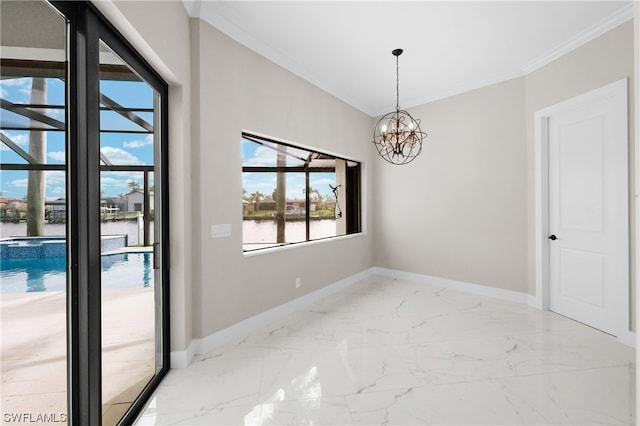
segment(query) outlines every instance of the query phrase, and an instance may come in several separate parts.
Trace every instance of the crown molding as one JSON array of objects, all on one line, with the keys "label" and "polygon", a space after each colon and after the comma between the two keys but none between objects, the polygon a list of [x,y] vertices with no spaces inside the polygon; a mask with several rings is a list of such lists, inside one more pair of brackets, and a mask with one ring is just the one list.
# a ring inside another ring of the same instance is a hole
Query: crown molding
[{"label": "crown molding", "polygon": [[182,3],[187,13],[190,18],[198,18],[200,17],[201,9],[201,0],[182,0]]},{"label": "crown molding", "polygon": [[522,69],[524,75],[528,74],[544,66],[589,42],[629,20],[633,19],[633,3],[629,3],[604,19],[569,39],[540,56],[524,65]]}]

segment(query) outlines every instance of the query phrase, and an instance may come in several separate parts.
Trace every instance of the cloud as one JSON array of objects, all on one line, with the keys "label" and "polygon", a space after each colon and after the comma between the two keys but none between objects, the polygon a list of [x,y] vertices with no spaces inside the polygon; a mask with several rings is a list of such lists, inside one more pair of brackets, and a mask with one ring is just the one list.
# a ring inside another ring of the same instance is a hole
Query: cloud
[{"label": "cloud", "polygon": [[305,162],[308,158],[311,153],[307,150],[300,148],[291,147],[287,147],[288,161],[292,161],[297,164],[301,164]]},{"label": "cloud", "polygon": [[31,77],[23,77],[19,78],[9,78],[1,80],[0,81],[0,86],[3,87],[26,87],[30,86],[31,82]]},{"label": "cloud", "polygon": [[21,179],[17,179],[10,182],[8,183],[11,185],[16,187],[25,188],[28,186],[28,178],[23,178]]},{"label": "cloud", "polygon": [[303,198],[305,197],[304,190],[305,186],[304,182],[302,183],[294,183],[288,182],[289,184],[286,189],[287,189],[287,197],[290,198]]},{"label": "cloud", "polygon": [[257,175],[253,177],[256,179],[245,179],[243,176],[243,187],[247,192],[249,194],[259,191],[269,196],[273,191],[275,187],[275,184],[271,178],[263,176],[261,180],[257,173]]},{"label": "cloud", "polygon": [[[65,172],[59,171],[47,171],[45,177],[47,185],[59,185],[65,183]],[[28,178],[22,178],[20,179],[16,179],[8,183],[11,185],[22,187],[27,187]]]},{"label": "cloud", "polygon": [[107,177],[101,177],[100,182],[101,187],[121,187],[126,188],[128,187],[128,183],[131,179],[119,179]]},{"label": "cloud", "polygon": [[335,179],[325,178],[321,178],[323,179],[319,179],[310,181],[311,186],[320,185],[329,185],[327,184],[335,185]]},{"label": "cloud", "polygon": [[49,171],[47,172],[46,173],[46,179],[47,185],[52,184],[50,185],[59,184],[64,184],[65,182],[65,172],[61,171]]},{"label": "cloud", "polygon": [[[130,192],[129,182],[137,182],[142,188],[143,180],[143,174],[138,172],[101,172],[100,185],[105,196],[114,196],[118,194]],[[153,179],[150,179],[150,185],[153,185]]]},{"label": "cloud", "polygon": [[144,140],[138,140],[128,141],[124,142],[123,146],[126,148],[140,148],[149,145],[153,145],[153,134],[148,134]]},{"label": "cloud", "polygon": [[102,148],[101,151],[113,165],[138,165],[142,163],[137,157],[126,151],[120,148],[112,147],[108,146]]},{"label": "cloud", "polygon": [[54,186],[56,187],[47,188],[47,198],[64,198],[66,193],[65,188],[62,186]]},{"label": "cloud", "polygon": [[[10,139],[15,143],[22,148],[26,150],[28,148],[29,138],[28,133],[17,132],[9,131],[2,132]],[[0,151],[13,151],[3,143],[0,143]]]},{"label": "cloud", "polygon": [[117,178],[127,179],[133,177],[131,176],[135,176],[136,179],[142,179],[144,174],[143,172],[138,172],[118,171],[103,171],[102,173],[101,171],[101,176],[105,176]]},{"label": "cloud", "polygon": [[9,101],[16,103],[25,103],[29,101],[30,97],[31,84],[32,78],[30,77],[26,77],[24,78],[16,78],[4,79],[0,81],[0,92],[3,98],[10,98]]},{"label": "cloud", "polygon": [[[131,180],[137,182],[142,186],[143,178],[143,174],[138,172],[101,172],[100,182],[101,190],[105,192],[105,196],[114,196],[120,193],[126,193],[130,191],[128,184]],[[150,184],[152,184],[153,180],[150,180]]]},{"label": "cloud", "polygon": [[48,109],[47,108],[46,113],[49,117],[54,118],[60,121],[64,121],[65,115],[65,110],[63,109]]},{"label": "cloud", "polygon": [[65,176],[65,172],[59,171],[50,171],[46,173],[46,198],[52,198],[65,197],[65,183],[66,185]]},{"label": "cloud", "polygon": [[[61,171],[45,171],[46,190],[45,195],[48,198],[64,197],[66,180],[65,179],[65,172]],[[8,181],[3,181],[3,190],[5,190],[5,194],[13,194],[10,196],[20,197],[25,196],[28,185],[28,177],[16,179]],[[25,170],[24,175],[28,174]]]},{"label": "cloud", "polygon": [[48,157],[56,161],[59,161],[64,162],[66,159],[66,155],[65,151],[53,151],[48,154]]},{"label": "cloud", "polygon": [[259,183],[254,183],[249,186],[261,189],[268,188],[271,190],[275,189],[274,188],[274,185],[270,183],[264,182],[257,182]]},{"label": "cloud", "polygon": [[273,166],[276,164],[277,156],[277,152],[272,149],[265,146],[259,146],[256,150],[253,157],[249,158],[244,165],[249,166]]}]

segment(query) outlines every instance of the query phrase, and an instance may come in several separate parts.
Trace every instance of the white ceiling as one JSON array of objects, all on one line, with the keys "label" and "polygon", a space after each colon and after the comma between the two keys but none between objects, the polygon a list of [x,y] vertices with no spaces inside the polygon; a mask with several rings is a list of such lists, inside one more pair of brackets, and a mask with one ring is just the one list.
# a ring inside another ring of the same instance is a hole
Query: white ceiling
[{"label": "white ceiling", "polygon": [[190,16],[201,18],[239,42],[371,116],[382,114],[395,109],[395,59],[390,52],[397,47],[405,51],[400,57],[400,107],[406,108],[525,74],[632,18],[632,2],[604,1],[454,1],[351,1],[216,1],[182,0]]}]

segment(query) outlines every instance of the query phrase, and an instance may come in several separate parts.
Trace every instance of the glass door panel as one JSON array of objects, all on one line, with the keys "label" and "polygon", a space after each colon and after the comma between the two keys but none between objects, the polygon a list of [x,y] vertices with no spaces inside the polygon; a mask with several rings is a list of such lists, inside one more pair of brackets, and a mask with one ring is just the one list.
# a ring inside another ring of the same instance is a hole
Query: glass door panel
[{"label": "glass door panel", "polygon": [[156,347],[159,343],[156,338],[160,328],[156,326],[156,296],[159,283],[154,267],[154,171],[156,159],[155,106],[158,94],[129,67],[105,42],[100,41],[100,201],[102,252],[101,294],[102,330],[102,387],[103,425],[117,424],[156,373]]},{"label": "glass door panel", "polygon": [[44,2],[1,1],[0,5],[2,57],[0,88],[1,107],[0,120],[0,335],[2,422],[38,424],[67,421],[67,280],[66,171],[67,167],[66,136],[66,20]]}]

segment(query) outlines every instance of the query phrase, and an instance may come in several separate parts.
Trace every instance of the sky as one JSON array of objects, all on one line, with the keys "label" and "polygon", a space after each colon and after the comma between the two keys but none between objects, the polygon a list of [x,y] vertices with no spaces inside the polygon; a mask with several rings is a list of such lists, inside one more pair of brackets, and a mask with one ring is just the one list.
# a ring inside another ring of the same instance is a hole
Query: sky
[{"label": "sky", "polygon": [[[143,128],[112,111],[102,111],[101,118],[101,130],[119,130],[119,133],[101,133],[101,152],[115,165],[153,165],[153,134],[130,133]],[[153,91],[145,82],[115,81],[102,80],[100,89],[102,93],[123,106],[141,108],[153,108]],[[104,198],[130,192],[129,182],[134,181],[143,186],[143,174],[139,172],[101,172],[101,190]],[[0,79],[0,97],[13,103],[30,103],[32,78],[28,78]],[[27,188],[27,171],[0,171],[0,189],[3,198],[22,198],[26,196]],[[47,131],[47,164],[65,164],[65,143],[64,132],[56,131]],[[47,171],[46,176],[46,198],[65,197],[65,174],[61,171]],[[65,83],[59,79],[51,78],[47,80],[47,105],[64,106]],[[0,120],[1,126],[28,126],[30,122],[27,118],[2,110]],[[2,132],[28,153],[29,132],[20,130],[3,130]],[[4,144],[0,142],[0,162],[26,164],[24,160]],[[64,108],[52,108],[45,111],[37,110],[59,121],[64,121]],[[135,112],[144,120],[153,125],[153,112]]]},{"label": "sky", "polygon": [[[276,166],[277,152],[273,149],[242,138],[242,161],[244,166]],[[247,196],[259,191],[265,195],[271,195],[276,187],[276,173],[262,173],[245,172],[242,177],[243,189],[247,191]],[[286,173],[286,193],[287,199],[305,199],[305,173]],[[333,197],[333,193],[329,185],[335,186],[335,173],[310,173],[310,187],[318,190],[323,197],[329,195]],[[292,155],[287,157],[287,166],[302,165],[303,161],[295,157],[304,158],[309,154],[306,150],[288,147],[287,152]],[[317,196],[312,193],[312,197]]]}]

